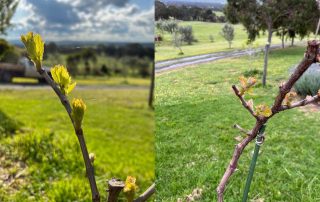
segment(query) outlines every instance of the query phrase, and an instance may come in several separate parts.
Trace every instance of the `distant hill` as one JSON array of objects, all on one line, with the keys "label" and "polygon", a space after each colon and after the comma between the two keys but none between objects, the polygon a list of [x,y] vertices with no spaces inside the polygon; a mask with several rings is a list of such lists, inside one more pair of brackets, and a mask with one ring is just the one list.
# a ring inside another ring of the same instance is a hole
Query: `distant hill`
[{"label": "distant hill", "polygon": [[183,6],[181,5],[189,6],[195,6],[203,8],[213,8],[222,9],[226,3],[226,0],[159,0],[162,2],[166,4],[167,5]]},{"label": "distant hill", "polygon": [[[63,41],[55,41],[55,42],[58,46],[65,47],[63,46],[70,47],[76,47],[74,48],[83,47],[90,47],[95,46],[99,44],[110,45],[121,46],[125,46],[129,44],[132,44],[132,42],[113,42],[95,41],[70,41],[67,40]],[[8,40],[10,43],[19,47],[23,47],[23,45],[21,41],[19,40]],[[151,43],[147,43],[149,42],[143,43],[138,42],[136,43],[140,44],[145,47],[153,48],[155,44]]]}]

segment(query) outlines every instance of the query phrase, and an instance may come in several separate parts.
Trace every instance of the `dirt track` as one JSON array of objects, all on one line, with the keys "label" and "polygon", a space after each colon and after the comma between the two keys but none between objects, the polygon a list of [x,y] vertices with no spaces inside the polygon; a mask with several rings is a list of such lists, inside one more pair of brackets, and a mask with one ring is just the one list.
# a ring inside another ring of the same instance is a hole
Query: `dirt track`
[{"label": "dirt track", "polygon": [[[220,52],[209,54],[200,55],[196,56],[192,56],[183,58],[164,61],[156,62],[155,65],[155,73],[161,73],[161,72],[173,70],[186,67],[192,65],[200,64],[202,63],[206,63],[217,60],[221,59],[244,56],[244,55],[248,55],[248,54],[247,50],[235,50],[237,51]],[[274,49],[281,48],[281,45],[272,45],[270,49]],[[261,51],[264,49],[260,48],[255,51]]]}]

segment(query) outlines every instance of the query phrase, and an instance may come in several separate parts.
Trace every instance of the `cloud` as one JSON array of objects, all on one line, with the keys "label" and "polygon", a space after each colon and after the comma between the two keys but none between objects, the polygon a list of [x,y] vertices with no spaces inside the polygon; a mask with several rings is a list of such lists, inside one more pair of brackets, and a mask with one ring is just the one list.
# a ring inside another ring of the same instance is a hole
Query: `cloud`
[{"label": "cloud", "polygon": [[[14,21],[17,25],[11,32],[13,35],[24,30],[31,30],[40,33],[50,40],[88,40],[111,41],[153,41],[154,12],[154,8],[143,9],[138,5],[130,3],[129,0],[107,0],[103,1],[89,0],[21,0]],[[22,18],[21,13],[25,14]]]}]

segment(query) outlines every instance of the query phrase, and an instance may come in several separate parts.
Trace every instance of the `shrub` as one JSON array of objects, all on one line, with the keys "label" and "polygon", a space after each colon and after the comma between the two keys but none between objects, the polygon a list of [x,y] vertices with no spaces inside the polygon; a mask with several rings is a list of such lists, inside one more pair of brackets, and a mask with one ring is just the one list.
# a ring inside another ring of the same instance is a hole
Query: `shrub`
[{"label": "shrub", "polygon": [[209,39],[212,44],[214,41],[214,39],[213,35],[209,35]]},{"label": "shrub", "polygon": [[181,48],[182,43],[183,39],[180,33],[176,32],[174,33],[173,34],[173,40],[172,38],[173,45],[174,47],[179,49],[179,53],[177,54],[182,55],[184,54]]},{"label": "shrub", "polygon": [[229,45],[229,48],[231,48],[231,45],[234,38],[234,28],[233,26],[229,24],[225,24],[223,27],[221,32],[220,33],[225,40],[228,41]]},{"label": "shrub", "polygon": [[9,44],[6,40],[2,39],[0,39],[0,62],[17,63],[19,59],[20,55],[14,47]]},{"label": "shrub", "polygon": [[100,71],[104,74],[110,76],[112,71],[111,69],[104,64],[101,66],[101,67]]},{"label": "shrub", "polygon": [[308,68],[308,69],[300,78],[296,83],[294,86],[295,89],[298,94],[303,96],[310,95],[316,95],[318,91],[320,88],[320,64],[315,63]]},{"label": "shrub", "polygon": [[162,27],[163,25],[163,31],[167,32],[171,34],[172,34],[177,31],[178,27],[178,24],[176,20],[172,19],[169,20],[165,21],[164,20]]},{"label": "shrub", "polygon": [[7,116],[6,114],[1,111],[0,112],[0,137],[3,136],[5,137],[9,135],[14,133],[21,128],[22,124],[22,123],[15,120]]},{"label": "shrub", "polygon": [[260,76],[264,73],[260,70],[256,69],[250,69],[245,71],[244,70],[243,74],[245,77],[249,77]]},{"label": "shrub", "polygon": [[189,44],[189,45],[193,43],[191,42],[194,42],[194,39],[192,26],[179,26],[178,31],[181,35],[183,41]]}]

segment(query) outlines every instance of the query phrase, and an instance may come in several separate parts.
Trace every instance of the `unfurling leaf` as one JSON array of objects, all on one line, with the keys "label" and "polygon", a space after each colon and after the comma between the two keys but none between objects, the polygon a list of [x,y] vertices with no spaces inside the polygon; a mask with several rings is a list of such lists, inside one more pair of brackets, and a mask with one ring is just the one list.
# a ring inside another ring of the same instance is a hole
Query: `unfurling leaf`
[{"label": "unfurling leaf", "polygon": [[252,88],[255,84],[256,83],[256,79],[253,77],[245,78],[244,76],[240,76],[239,79],[241,85],[240,94],[240,95],[244,95],[245,92],[250,93],[248,94],[252,93]]},{"label": "unfurling leaf", "polygon": [[77,130],[81,128],[83,118],[85,110],[86,110],[86,106],[82,99],[73,99],[72,102],[72,115],[71,113],[74,123],[74,125]]},{"label": "unfurling leaf", "polygon": [[127,176],[127,178],[125,182],[125,186],[123,190],[125,194],[128,201],[129,202],[133,202],[135,194],[136,190],[137,192],[138,186],[134,183],[136,183],[136,178],[131,176]]},{"label": "unfurling leaf", "polygon": [[296,96],[297,94],[294,92],[290,92],[288,93],[287,93],[284,99],[283,104],[283,105],[288,106],[290,107],[292,102]]},{"label": "unfurling leaf", "polygon": [[272,115],[272,111],[271,110],[268,106],[264,104],[259,104],[261,105],[256,106],[256,110],[255,113],[257,116],[261,116],[268,117]]},{"label": "unfurling leaf", "polygon": [[38,34],[33,34],[33,32],[30,32],[25,35],[21,35],[21,40],[25,46],[26,47],[29,58],[32,60],[38,70],[40,70],[42,65],[43,56],[44,50],[44,43],[42,40],[41,36]]},{"label": "unfurling leaf", "polygon": [[76,82],[72,82],[71,77],[68,72],[66,68],[62,65],[57,65],[52,68],[51,69],[51,74],[53,79],[59,86],[61,91],[64,95],[68,95],[74,88],[76,86]]}]

